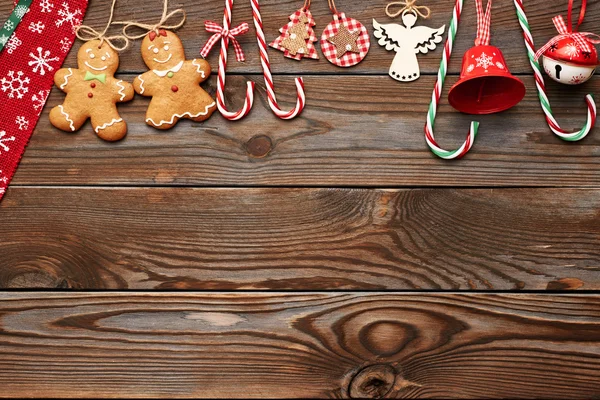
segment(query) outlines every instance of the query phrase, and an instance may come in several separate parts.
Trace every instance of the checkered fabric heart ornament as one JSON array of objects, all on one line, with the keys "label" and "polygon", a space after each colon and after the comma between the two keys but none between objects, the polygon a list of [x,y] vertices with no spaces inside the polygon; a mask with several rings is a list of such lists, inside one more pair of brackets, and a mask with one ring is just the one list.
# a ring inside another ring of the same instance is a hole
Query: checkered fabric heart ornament
[{"label": "checkered fabric heart ornament", "polygon": [[325,29],[321,38],[321,45],[322,51],[326,59],[333,64],[342,67],[351,67],[356,65],[362,61],[366,56],[370,48],[370,41],[369,34],[365,26],[355,19],[347,17],[344,13],[335,13],[332,21]]}]

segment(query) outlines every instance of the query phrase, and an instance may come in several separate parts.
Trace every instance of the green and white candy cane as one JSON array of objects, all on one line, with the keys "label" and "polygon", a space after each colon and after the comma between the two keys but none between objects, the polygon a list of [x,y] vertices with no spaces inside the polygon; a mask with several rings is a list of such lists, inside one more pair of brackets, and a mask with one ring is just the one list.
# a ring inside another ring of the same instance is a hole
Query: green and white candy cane
[{"label": "green and white candy cane", "polygon": [[428,111],[426,124],[424,129],[426,141],[431,151],[437,156],[448,160],[461,158],[472,148],[479,128],[479,123],[472,120],[466,140],[461,147],[453,151],[443,150],[437,143],[434,137],[434,125],[438,106],[447,72],[447,70],[460,19],[463,6],[463,0],[456,0],[452,18],[449,27],[449,31],[438,73],[436,82],[432,96],[432,100]]},{"label": "green and white candy cane", "polygon": [[6,45],[29,8],[33,0],[20,0],[15,7],[13,11],[5,23],[1,26],[0,31],[0,53]]},{"label": "green and white candy cane", "polygon": [[517,15],[523,31],[524,40],[531,66],[534,72],[536,85],[541,106],[550,129],[559,137],[564,140],[573,142],[578,141],[586,137],[595,125],[597,112],[595,102],[593,97],[590,93],[585,97],[588,109],[587,120],[584,126],[581,130],[574,132],[567,131],[561,128],[554,117],[551,108],[546,92],[545,83],[539,62],[535,60],[535,47],[529,24],[527,19],[522,0],[514,0]]}]

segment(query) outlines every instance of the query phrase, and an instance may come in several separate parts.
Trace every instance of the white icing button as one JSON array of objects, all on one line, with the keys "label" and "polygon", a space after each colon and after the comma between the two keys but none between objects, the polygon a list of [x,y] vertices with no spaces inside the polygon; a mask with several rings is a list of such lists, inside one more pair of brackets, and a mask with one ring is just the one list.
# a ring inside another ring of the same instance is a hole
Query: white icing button
[{"label": "white icing button", "polygon": [[106,61],[106,57],[104,56],[102,56],[101,59],[102,61]]},{"label": "white icing button", "polygon": [[92,53],[90,53],[89,57],[92,59],[96,58],[94,57],[96,56]]},{"label": "white icing button", "polygon": [[294,40],[298,37],[297,36],[295,33],[292,33],[290,36],[291,39]]},{"label": "white icing button", "polygon": [[159,49],[158,48],[154,48],[153,51],[156,55],[157,54],[159,53]]},{"label": "white icing button", "polygon": [[169,46],[167,45],[165,45],[164,48],[165,51],[169,51]]},{"label": "white icing button", "polygon": [[346,47],[347,52],[348,51],[352,50],[352,47],[349,43]]}]

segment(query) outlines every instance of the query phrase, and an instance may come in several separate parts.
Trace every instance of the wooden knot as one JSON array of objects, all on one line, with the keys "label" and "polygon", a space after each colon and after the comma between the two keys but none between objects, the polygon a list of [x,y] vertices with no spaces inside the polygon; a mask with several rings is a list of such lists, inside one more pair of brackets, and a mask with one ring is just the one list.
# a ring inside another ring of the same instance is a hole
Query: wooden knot
[{"label": "wooden knot", "polygon": [[380,364],[366,367],[358,372],[351,380],[348,393],[351,398],[370,398],[377,399],[382,398],[391,391],[395,383],[397,374],[395,368],[389,365]]},{"label": "wooden knot", "polygon": [[246,143],[246,150],[252,157],[259,158],[263,158],[267,156],[272,149],[272,140],[267,136],[263,135],[259,135],[252,138]]}]

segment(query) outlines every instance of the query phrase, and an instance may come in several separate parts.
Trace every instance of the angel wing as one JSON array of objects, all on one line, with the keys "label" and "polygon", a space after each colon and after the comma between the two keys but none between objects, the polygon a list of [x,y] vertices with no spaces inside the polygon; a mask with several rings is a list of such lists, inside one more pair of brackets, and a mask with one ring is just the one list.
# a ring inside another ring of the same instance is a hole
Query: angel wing
[{"label": "angel wing", "polygon": [[415,53],[418,54],[419,52],[425,54],[429,51],[435,49],[437,44],[443,40],[442,36],[445,30],[445,25],[438,29],[432,28],[424,26],[419,26],[413,27],[410,31],[410,36],[414,39],[415,43]]},{"label": "angel wing", "polygon": [[373,21],[374,35],[378,40],[379,45],[383,46],[386,50],[390,51],[391,50],[398,51],[401,47],[406,45],[405,43],[408,31],[404,26],[397,24],[380,24],[374,19]]}]

